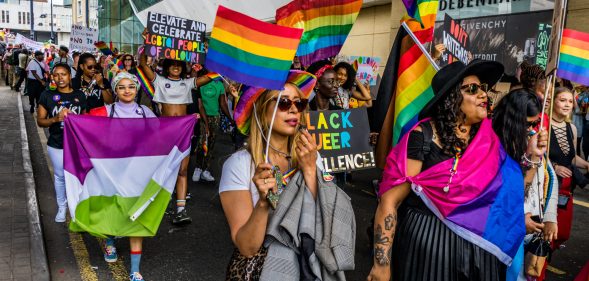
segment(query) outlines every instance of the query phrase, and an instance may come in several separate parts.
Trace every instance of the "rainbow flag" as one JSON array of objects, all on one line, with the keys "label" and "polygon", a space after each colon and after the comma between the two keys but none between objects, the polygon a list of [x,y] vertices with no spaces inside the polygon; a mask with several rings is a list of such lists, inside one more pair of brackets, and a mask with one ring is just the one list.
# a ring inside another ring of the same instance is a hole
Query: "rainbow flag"
[{"label": "rainbow flag", "polygon": [[219,5],[210,40],[205,64],[209,70],[217,72],[243,84],[279,90],[283,89],[293,59],[302,34],[303,30],[275,25],[258,20]]},{"label": "rainbow flag", "polygon": [[379,190],[379,197],[388,191],[406,182],[410,182],[414,193],[418,195],[429,209],[450,229],[457,235],[492,254],[508,267],[506,280],[515,281],[523,265],[523,240],[526,233],[524,218],[524,194],[522,187],[524,183],[519,163],[507,155],[498,137],[493,130],[491,119],[484,119],[476,135],[463,154],[456,168],[456,173],[449,183],[449,171],[454,167],[454,158],[443,161],[415,176],[408,176],[406,160],[409,135],[405,135],[399,143],[388,155]]},{"label": "rainbow flag", "polygon": [[[402,0],[404,5],[406,8],[408,17],[412,18],[416,21],[423,27],[428,24],[430,24],[431,10],[437,10],[439,0]],[[435,19],[435,12],[434,17]]]},{"label": "rainbow flag", "polygon": [[305,31],[302,37],[297,51],[297,55],[303,65],[307,66],[316,61],[337,55],[340,51],[359,13],[362,6],[362,0],[316,0],[312,1],[302,0],[295,0],[276,10],[276,21],[278,25],[299,28],[303,28]]},{"label": "rainbow flag", "polygon": [[113,53],[111,50],[104,41],[98,41],[93,44],[105,55],[113,55]]},{"label": "rainbow flag", "polygon": [[124,69],[124,64],[122,59],[118,59],[114,58],[114,62],[117,66],[120,69]]},{"label": "rainbow flag", "polygon": [[589,85],[589,34],[569,29],[564,29],[562,37],[560,52],[560,57],[557,71],[557,75],[562,78],[570,80],[583,85]]},{"label": "rainbow flag", "polygon": [[153,99],[155,94],[155,91],[151,81],[149,81],[140,67],[136,67],[137,72],[137,75],[136,75],[140,83],[141,87],[147,94],[151,99]]},{"label": "rainbow flag", "polygon": [[205,75],[206,76],[212,80],[215,81],[221,80],[222,78],[223,77],[219,74],[215,72],[210,72]]},{"label": "rainbow flag", "polygon": [[[392,48],[384,71],[376,101],[373,106],[374,116],[370,124],[372,131],[381,131],[377,145],[376,161],[379,168],[384,166],[384,156],[418,120],[418,115],[421,110],[433,96],[433,92],[431,88],[431,82],[436,70],[429,62],[426,56],[409,35],[405,29],[401,27],[397,35]],[[419,7],[427,8],[420,11],[421,23],[415,19],[406,15],[402,20],[422,44],[432,41],[437,8],[437,1],[425,0],[418,0],[414,3]]]}]

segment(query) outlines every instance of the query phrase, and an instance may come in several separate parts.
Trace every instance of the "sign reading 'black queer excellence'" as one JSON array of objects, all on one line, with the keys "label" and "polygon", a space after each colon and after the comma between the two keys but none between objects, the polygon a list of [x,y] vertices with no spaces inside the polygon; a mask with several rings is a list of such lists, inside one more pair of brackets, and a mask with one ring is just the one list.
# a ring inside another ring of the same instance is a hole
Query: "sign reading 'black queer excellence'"
[{"label": "sign reading 'black queer excellence'", "polygon": [[188,19],[162,14],[149,12],[148,16],[147,27],[149,33],[145,39],[145,53],[150,56],[202,64],[205,62],[205,48],[204,44],[206,25],[203,23]]},{"label": "sign reading 'black queer excellence'", "polygon": [[324,172],[340,172],[366,169],[375,167],[375,163],[373,150],[369,143],[369,129],[367,112],[365,108],[342,110],[328,111],[310,111],[307,115],[307,129],[314,139],[318,147],[319,152],[323,159]]}]

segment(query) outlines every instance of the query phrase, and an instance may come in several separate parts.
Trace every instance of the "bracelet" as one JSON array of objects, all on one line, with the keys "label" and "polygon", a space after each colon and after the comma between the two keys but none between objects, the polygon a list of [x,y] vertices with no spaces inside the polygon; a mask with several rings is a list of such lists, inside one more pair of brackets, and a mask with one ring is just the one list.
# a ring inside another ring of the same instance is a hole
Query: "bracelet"
[{"label": "bracelet", "polygon": [[538,160],[540,161],[535,162],[529,159],[527,155],[525,154],[521,156],[523,157],[522,158],[520,162],[520,165],[524,168],[530,169],[531,168],[536,168],[542,163],[542,159]]}]

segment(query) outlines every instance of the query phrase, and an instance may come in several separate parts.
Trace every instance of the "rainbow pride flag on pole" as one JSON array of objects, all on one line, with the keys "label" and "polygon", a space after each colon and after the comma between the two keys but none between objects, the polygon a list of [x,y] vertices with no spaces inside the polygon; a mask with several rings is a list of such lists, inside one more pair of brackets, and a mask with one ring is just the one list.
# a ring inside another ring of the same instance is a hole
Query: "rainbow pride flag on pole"
[{"label": "rainbow pride flag on pole", "polygon": [[64,166],[68,205],[72,219],[69,230],[79,232],[84,231],[100,237],[111,236],[132,236],[142,237],[155,235],[159,226],[174,189],[179,168],[182,161],[190,152],[190,142],[196,120],[193,115],[180,117],[124,119],[109,118],[81,115],[70,115],[65,119],[64,136]]},{"label": "rainbow pride flag on pole", "polygon": [[[436,71],[429,61],[426,54],[421,50],[414,40],[409,34],[405,28],[400,28],[392,47],[382,78],[374,108],[374,117],[370,123],[372,131],[380,131],[376,157],[377,166],[384,167],[384,156],[418,120],[418,115],[421,110],[433,96],[431,85],[432,78]],[[417,40],[422,44],[432,41],[435,21],[437,12],[437,1],[425,0],[412,1],[412,6],[407,6],[407,12],[421,8],[419,13],[421,22],[407,15],[401,20],[415,36]]]},{"label": "rainbow pride flag on pole", "polygon": [[297,55],[303,65],[307,66],[316,61],[337,55],[340,51],[359,13],[362,6],[362,0],[316,0],[312,1],[302,0],[295,0],[276,10],[276,21],[278,25],[299,28],[303,28],[305,31],[302,37],[297,51]]},{"label": "rainbow pride flag on pole", "polygon": [[302,29],[286,27],[263,22],[219,5],[210,40],[205,64],[209,70],[219,73],[243,84],[271,89],[282,90],[303,31]]},{"label": "rainbow pride flag on pole", "polygon": [[93,44],[102,52],[102,54],[109,56],[107,55],[113,55],[113,53],[112,51],[107,45],[104,41],[98,41]]},{"label": "rainbow pride flag on pole", "polygon": [[557,72],[557,76],[570,80],[583,85],[589,85],[589,34],[569,29],[564,29],[562,37],[560,52],[560,57]]}]

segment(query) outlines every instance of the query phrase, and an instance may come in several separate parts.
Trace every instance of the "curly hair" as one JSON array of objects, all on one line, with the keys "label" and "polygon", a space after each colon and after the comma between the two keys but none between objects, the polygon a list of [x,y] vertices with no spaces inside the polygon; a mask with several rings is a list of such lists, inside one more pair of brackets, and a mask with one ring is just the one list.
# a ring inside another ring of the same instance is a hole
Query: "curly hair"
[{"label": "curly hair", "polygon": [[[459,129],[462,133],[467,131],[461,125],[467,117],[461,109],[460,109],[463,99],[460,89],[461,83],[458,83],[455,88],[451,89],[449,93],[439,101],[437,103],[434,107],[432,117],[434,126],[440,138],[441,138],[442,150],[446,155],[455,155],[459,150],[464,152],[467,146],[467,142],[460,138],[456,134],[456,129]],[[471,127],[469,134],[469,142],[474,138],[481,124],[476,124]]]},{"label": "curly hair", "polygon": [[527,118],[537,116],[541,113],[541,106],[540,102],[532,90],[525,88],[521,88],[510,92],[503,98],[499,102],[493,113],[493,128],[505,150],[509,156],[516,160],[521,159],[525,152],[527,147]]},{"label": "curly hair", "polygon": [[341,85],[342,88],[348,90],[352,89],[352,88],[354,84],[356,75],[356,71],[352,66],[352,65],[346,62],[340,62],[334,66],[334,70],[337,72],[340,68],[345,68],[346,70],[347,77],[346,82]]}]

